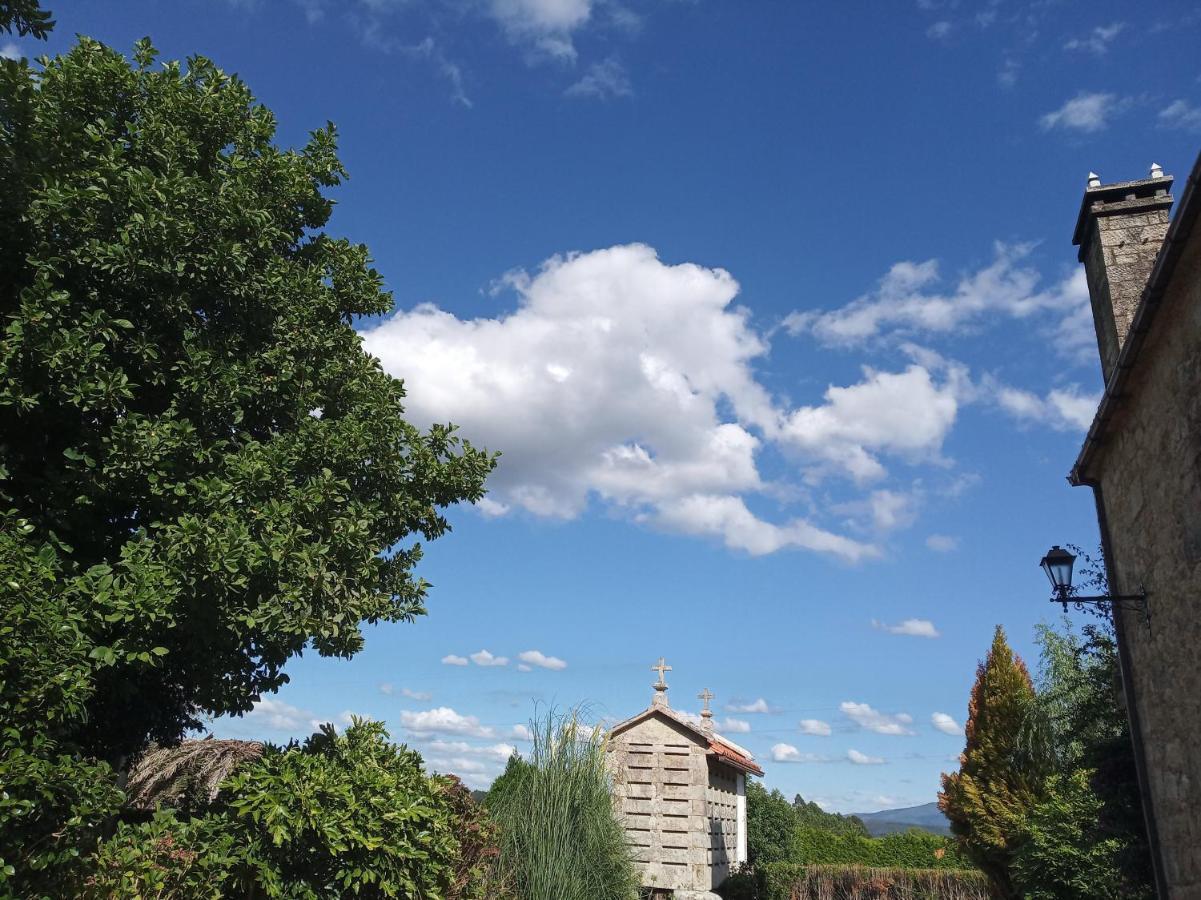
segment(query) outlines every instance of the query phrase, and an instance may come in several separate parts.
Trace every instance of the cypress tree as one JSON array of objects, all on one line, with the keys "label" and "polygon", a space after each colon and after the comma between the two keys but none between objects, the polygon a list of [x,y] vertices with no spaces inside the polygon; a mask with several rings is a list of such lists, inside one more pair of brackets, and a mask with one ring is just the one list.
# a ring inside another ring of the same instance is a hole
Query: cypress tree
[{"label": "cypress tree", "polygon": [[960,758],[960,771],[943,775],[939,804],[967,856],[989,877],[1002,897],[1017,898],[1009,870],[1025,815],[1037,798],[1038,773],[1034,772],[1021,751],[1022,723],[1036,694],[1027,668],[1008,646],[1003,629],[998,625],[988,656],[978,667],[969,705],[965,749]]}]

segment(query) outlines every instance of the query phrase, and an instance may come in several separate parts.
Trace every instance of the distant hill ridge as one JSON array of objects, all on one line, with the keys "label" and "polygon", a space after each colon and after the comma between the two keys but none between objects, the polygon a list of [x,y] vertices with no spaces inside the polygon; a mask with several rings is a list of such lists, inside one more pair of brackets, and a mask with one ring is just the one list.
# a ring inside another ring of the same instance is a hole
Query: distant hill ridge
[{"label": "distant hill ridge", "polygon": [[916,828],[941,835],[951,835],[948,820],[938,807],[936,801],[922,805],[853,815],[864,824],[870,834],[875,837]]}]

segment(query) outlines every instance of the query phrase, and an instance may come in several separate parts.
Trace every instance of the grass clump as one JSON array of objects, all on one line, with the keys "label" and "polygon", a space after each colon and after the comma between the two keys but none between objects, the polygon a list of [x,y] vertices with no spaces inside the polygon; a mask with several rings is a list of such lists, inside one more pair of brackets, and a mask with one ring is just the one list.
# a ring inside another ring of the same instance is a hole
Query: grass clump
[{"label": "grass clump", "polygon": [[582,723],[578,708],[561,715],[551,710],[532,723],[532,749],[525,760],[513,755],[505,771],[489,791],[485,803],[501,831],[499,864],[520,900],[631,900],[637,896],[638,879],[627,845],[624,830],[615,814],[601,733]]}]

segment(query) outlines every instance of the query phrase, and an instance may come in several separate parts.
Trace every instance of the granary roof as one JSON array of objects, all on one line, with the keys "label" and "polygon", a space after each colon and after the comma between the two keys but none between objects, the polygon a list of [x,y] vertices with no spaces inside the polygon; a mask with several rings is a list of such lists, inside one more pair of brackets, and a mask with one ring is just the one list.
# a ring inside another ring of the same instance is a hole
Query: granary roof
[{"label": "granary roof", "polygon": [[609,735],[616,735],[655,715],[659,715],[685,728],[699,744],[706,747],[707,754],[733,767],[749,774],[760,776],[765,774],[750,752],[719,734],[707,732],[684,715],[665,705],[654,704],[638,714],[612,727],[609,731]]},{"label": "granary roof", "polygon": [[1091,484],[1095,479],[1089,468],[1095,450],[1103,440],[1114,411],[1122,399],[1131,371],[1136,365],[1147,334],[1172,281],[1179,259],[1189,241],[1198,239],[1193,227],[1201,213],[1201,156],[1199,156],[1190,174],[1175,216],[1172,221],[1132,320],[1128,334],[1123,344],[1088,434],[1068,480],[1075,485]]}]

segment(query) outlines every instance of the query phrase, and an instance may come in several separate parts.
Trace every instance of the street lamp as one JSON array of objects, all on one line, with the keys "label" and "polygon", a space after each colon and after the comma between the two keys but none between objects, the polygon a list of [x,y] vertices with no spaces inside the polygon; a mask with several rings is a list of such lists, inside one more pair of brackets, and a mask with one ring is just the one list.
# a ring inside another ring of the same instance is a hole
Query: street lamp
[{"label": "street lamp", "polygon": [[1082,609],[1084,604],[1100,605],[1108,604],[1112,607],[1139,611],[1142,615],[1144,622],[1150,623],[1146,600],[1147,594],[1144,588],[1136,595],[1117,595],[1077,596],[1073,594],[1072,580],[1073,568],[1076,556],[1055,544],[1040,561],[1040,565],[1046,574],[1053,589],[1052,602],[1062,603],[1065,613],[1069,602],[1075,604],[1078,609]]}]

